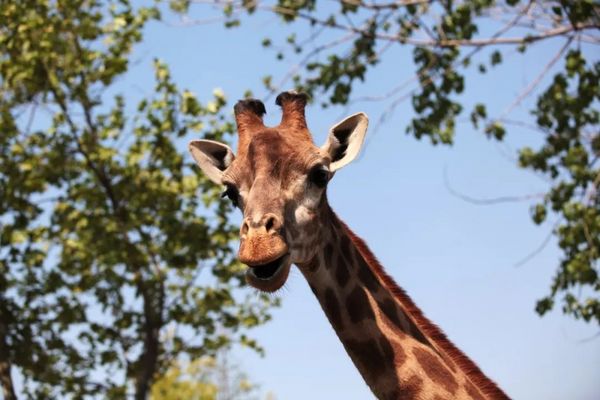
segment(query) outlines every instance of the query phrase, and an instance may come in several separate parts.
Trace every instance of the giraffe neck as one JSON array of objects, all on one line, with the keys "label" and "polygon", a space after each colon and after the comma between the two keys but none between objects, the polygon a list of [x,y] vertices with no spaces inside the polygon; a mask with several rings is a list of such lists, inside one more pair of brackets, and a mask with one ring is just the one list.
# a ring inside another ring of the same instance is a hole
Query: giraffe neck
[{"label": "giraffe neck", "polygon": [[401,290],[385,272],[362,240],[355,235],[329,210],[328,224],[323,227],[322,242],[314,258],[309,262],[299,266],[351,359],[374,394],[380,399],[446,399],[504,399],[508,398],[478,367],[453,345],[437,327],[427,320],[402,289]]}]

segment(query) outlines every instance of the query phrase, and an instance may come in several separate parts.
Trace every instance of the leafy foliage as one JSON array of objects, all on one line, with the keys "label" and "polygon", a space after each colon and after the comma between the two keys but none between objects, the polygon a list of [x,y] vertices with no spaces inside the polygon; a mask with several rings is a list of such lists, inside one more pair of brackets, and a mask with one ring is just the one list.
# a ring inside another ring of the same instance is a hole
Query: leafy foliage
[{"label": "leafy foliage", "polygon": [[208,376],[211,370],[215,369],[215,359],[212,357],[205,357],[186,364],[176,363],[169,368],[152,386],[151,397],[154,400],[186,399],[193,400],[216,400],[217,396],[217,387],[213,380]]},{"label": "leafy foliage", "polygon": [[[184,156],[185,138],[202,130],[205,138],[224,140],[234,129],[222,111],[227,99],[218,89],[211,100],[202,104],[191,91],[177,89],[165,64],[155,59],[155,92],[134,106],[128,106],[122,95],[107,95],[118,90],[117,79],[128,70],[130,50],[141,40],[145,23],[161,16],[156,8],[134,8],[126,1],[102,3],[84,0],[3,2],[0,8],[0,224],[0,372],[6,395],[10,399],[10,366],[17,367],[24,376],[24,390],[29,398],[89,397],[122,398],[133,393],[137,399],[145,398],[156,375],[164,372],[180,355],[196,358],[209,356],[236,341],[260,351],[259,346],[242,331],[266,322],[271,298],[259,296],[244,297],[236,289],[244,285],[241,266],[234,259],[231,244],[237,230],[226,221],[231,207],[220,199],[218,191]],[[211,219],[202,216],[201,210],[210,210]],[[200,274],[212,284],[199,284]],[[163,335],[167,328],[176,332],[167,338]]]},{"label": "leafy foliage", "polygon": [[[261,10],[278,15],[293,31],[281,44],[277,38],[263,38],[262,46],[276,49],[276,59],[292,58],[299,63],[277,86],[271,75],[262,79],[268,90],[276,91],[291,80],[297,88],[319,98],[323,107],[354,102],[353,91],[386,56],[386,51],[392,46],[410,46],[416,71],[412,78],[403,82],[390,82],[390,92],[367,99],[387,102],[389,113],[404,99],[411,99],[415,115],[405,130],[417,138],[427,138],[434,144],[453,144],[457,118],[467,111],[474,126],[493,140],[503,141],[512,126],[508,114],[543,81],[544,76],[563,58],[564,66],[540,97],[532,112],[535,118],[535,128],[545,133],[545,144],[538,150],[524,148],[520,150],[520,166],[548,176],[552,182],[543,203],[533,206],[532,218],[538,225],[552,214],[558,221],[554,231],[563,254],[549,295],[538,303],[536,309],[541,315],[551,309],[557,296],[563,295],[563,311],[577,318],[600,323],[600,283],[598,272],[600,226],[598,222],[599,151],[598,118],[598,62],[593,60],[600,38],[595,34],[600,27],[600,9],[597,2],[590,0],[565,1],[467,0],[458,2],[422,0],[392,1],[361,1],[341,0],[333,3],[299,0],[280,0],[269,3],[218,1],[225,13],[227,26],[237,26],[245,12],[252,13]],[[557,44],[557,52],[532,83],[502,114],[481,103],[472,105],[463,97],[468,85],[464,75],[473,68],[482,74],[492,74],[495,67],[506,61],[506,55],[513,51],[523,52],[540,42]],[[189,2],[177,10],[187,13]]]},{"label": "leafy foliage", "polygon": [[240,371],[237,365],[230,363],[225,352],[220,352],[218,356],[206,356],[190,362],[175,362],[154,384],[151,391],[151,400],[214,400],[219,399],[236,400],[256,398],[257,385],[251,383],[246,375]]},{"label": "leafy foliage", "polygon": [[542,203],[533,208],[533,219],[538,224],[544,221],[548,213],[547,208],[560,215],[561,219],[555,230],[564,255],[551,288],[551,295],[538,302],[536,309],[542,315],[553,307],[553,298],[560,292],[566,292],[563,311],[588,321],[600,319],[600,300],[592,294],[582,300],[573,293],[575,288],[589,286],[595,292],[600,291],[600,280],[598,274],[598,261],[600,257],[600,195],[598,189],[600,182],[600,169],[593,166],[600,154],[600,136],[597,132],[600,116],[597,106],[600,99],[600,61],[588,66],[580,51],[572,50],[566,57],[565,73],[557,74],[549,88],[539,97],[535,114],[538,124],[547,134],[546,144],[536,151],[526,147],[520,151],[520,164],[524,167],[531,168],[552,177],[554,184]]}]

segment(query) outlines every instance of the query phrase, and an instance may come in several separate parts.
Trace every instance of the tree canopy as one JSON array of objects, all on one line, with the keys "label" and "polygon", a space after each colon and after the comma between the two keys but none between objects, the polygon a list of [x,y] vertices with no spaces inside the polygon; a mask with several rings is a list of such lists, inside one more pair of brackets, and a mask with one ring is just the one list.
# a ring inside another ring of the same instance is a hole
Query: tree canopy
[{"label": "tree canopy", "polygon": [[[535,309],[541,316],[553,308],[557,299],[566,314],[600,324],[600,195],[599,136],[600,62],[597,56],[600,43],[600,7],[593,0],[523,1],[466,0],[462,1],[409,0],[385,1],[340,0],[332,3],[313,0],[280,0],[271,2],[218,0],[210,3],[222,9],[225,27],[237,27],[249,14],[272,13],[289,26],[287,34],[262,39],[263,46],[274,51],[277,60],[291,59],[295,66],[283,77],[264,76],[263,81],[266,89],[273,93],[290,84],[318,99],[323,107],[353,104],[363,101],[380,101],[385,107],[380,123],[403,101],[411,101],[414,114],[405,130],[418,139],[427,138],[433,144],[452,145],[458,119],[467,115],[473,125],[492,140],[503,141],[510,132],[531,128],[543,134],[544,142],[539,148],[523,147],[517,151],[518,165],[544,177],[550,184],[540,202],[531,205],[531,218],[536,225],[548,220],[553,221],[552,233],[562,252],[548,295],[537,302]],[[536,76],[505,110],[489,109],[485,102],[470,103],[468,96],[470,87],[466,75],[471,71],[492,76],[496,66],[541,44],[554,50],[545,64],[540,62]],[[387,60],[391,46],[409,47],[412,52],[412,60],[400,60],[405,70],[411,62],[416,73],[409,79],[389,82],[389,92],[357,97],[353,96],[353,89],[364,82],[368,86],[370,73]],[[172,0],[170,5],[179,12],[187,13],[187,24],[193,24],[198,10],[205,6],[204,1]],[[513,119],[511,113],[528,97],[535,93],[538,97],[527,119]],[[476,201],[487,205],[496,201]]]},{"label": "tree canopy", "polygon": [[[132,47],[141,40],[146,22],[161,17],[157,7],[133,7],[128,1],[32,0],[1,3],[0,8],[0,281],[0,379],[6,400],[16,398],[10,370],[18,371],[24,378],[22,392],[29,398],[123,398],[127,396],[145,399],[156,376],[164,373],[179,357],[197,358],[209,356],[235,342],[260,350],[244,330],[266,322],[272,299],[237,290],[244,285],[241,265],[234,259],[231,244],[237,230],[226,219],[231,207],[220,199],[219,189],[202,176],[186,158],[185,140],[200,134],[207,138],[225,140],[234,128],[223,108],[227,99],[219,89],[203,103],[189,90],[180,90],[171,78],[168,67],[158,59],[154,61],[155,85],[153,93],[136,104],[127,104],[116,79],[128,72]],[[200,275],[211,284],[199,284]]]}]

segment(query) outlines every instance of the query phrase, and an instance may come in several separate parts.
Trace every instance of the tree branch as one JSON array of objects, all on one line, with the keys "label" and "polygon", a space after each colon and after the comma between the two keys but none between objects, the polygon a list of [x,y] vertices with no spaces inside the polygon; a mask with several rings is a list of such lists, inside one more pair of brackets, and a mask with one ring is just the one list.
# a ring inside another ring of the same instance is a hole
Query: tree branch
[{"label": "tree branch", "polygon": [[265,102],[279,90],[299,69],[306,65],[307,62],[314,56],[322,52],[323,51],[337,46],[352,39],[357,34],[353,33],[349,33],[349,34],[317,47],[313,49],[308,53],[305,56],[301,61],[289,70],[287,74],[283,77],[276,87],[269,91],[267,95],[263,100]]},{"label": "tree branch", "polygon": [[395,10],[399,8],[413,5],[428,4],[432,3],[432,0],[401,0],[389,3],[366,3],[360,0],[341,0],[341,2],[351,5],[373,10],[383,10],[388,9]]},{"label": "tree branch", "polygon": [[446,167],[444,170],[444,182],[445,186],[450,193],[454,196],[472,204],[479,205],[492,205],[501,203],[505,203],[525,201],[533,199],[538,199],[544,197],[544,193],[540,193],[518,196],[503,196],[492,198],[475,198],[465,194],[459,192],[450,186],[448,175]]},{"label": "tree branch", "polygon": [[546,65],[544,68],[538,75],[524,90],[503,112],[500,117],[500,120],[506,117],[514,108],[520,104],[522,100],[528,96],[535,88],[540,82],[547,73],[554,65],[569,47],[573,40],[573,36],[570,36],[564,45]]},{"label": "tree branch", "polygon": [[[144,302],[143,306],[145,319],[143,327],[144,333],[144,344],[142,353],[140,356],[138,366],[138,374],[136,380],[135,400],[146,400],[157,369],[157,365],[159,354],[159,338],[160,330],[163,324],[162,311],[164,304],[164,287],[161,279],[159,282],[158,298],[155,299],[156,293],[149,289],[143,284],[139,285]],[[157,306],[153,303],[157,301]],[[159,310],[158,314],[155,309]]]},{"label": "tree branch", "polygon": [[543,251],[550,241],[550,239],[554,236],[555,230],[561,220],[560,218],[559,220],[555,222],[551,230],[544,239],[539,246],[521,260],[514,264],[515,267],[520,267],[528,262],[536,256]]},{"label": "tree branch", "polygon": [[[2,387],[2,391],[4,400],[17,400],[11,375],[11,365],[7,343],[8,328],[6,327],[5,320],[5,316],[1,314],[0,323],[0,384]],[[4,301],[3,300],[0,296],[0,301]],[[0,305],[3,309],[2,305]]]},{"label": "tree branch", "polygon": [[364,36],[384,40],[390,40],[417,46],[432,47],[471,47],[473,46],[478,47],[492,45],[516,45],[527,44],[562,35],[572,32],[600,28],[600,24],[592,22],[580,23],[573,25],[565,25],[544,31],[537,34],[520,37],[496,37],[477,39],[440,39],[434,40],[416,39],[398,35],[393,35],[378,33],[374,34],[359,28],[341,24],[333,20],[324,20],[316,17],[308,13],[303,13],[293,9],[279,6],[262,6],[257,3],[257,8],[292,17],[298,17],[306,20],[312,23],[326,26],[337,29],[354,32]]}]

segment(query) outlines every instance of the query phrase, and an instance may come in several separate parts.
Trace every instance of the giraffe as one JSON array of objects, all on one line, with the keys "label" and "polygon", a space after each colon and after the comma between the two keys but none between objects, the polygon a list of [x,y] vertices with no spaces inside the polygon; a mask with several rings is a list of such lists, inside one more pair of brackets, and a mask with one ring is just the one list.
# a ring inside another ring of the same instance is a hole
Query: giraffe
[{"label": "giraffe", "polygon": [[292,264],[297,266],[306,279],[350,358],[375,396],[380,399],[508,399],[504,392],[447,338],[437,326],[430,322],[408,296],[385,271],[362,239],[355,235],[337,216],[329,206],[326,193],[327,184],[336,171],[356,158],[363,143],[369,120],[364,113],[353,114],[332,127],[325,144],[320,148],[314,145],[305,119],[306,95],[294,92],[282,92],[275,101],[282,109],[282,119],[277,127],[265,127],[262,117],[266,112],[263,102],[255,99],[241,100],[233,107],[239,136],[237,155],[225,144],[208,140],[194,140],[188,145],[192,156],[209,179],[225,187],[224,193],[243,214],[240,235],[239,260],[248,266],[245,279],[253,287],[266,292],[275,292],[284,285]]}]

